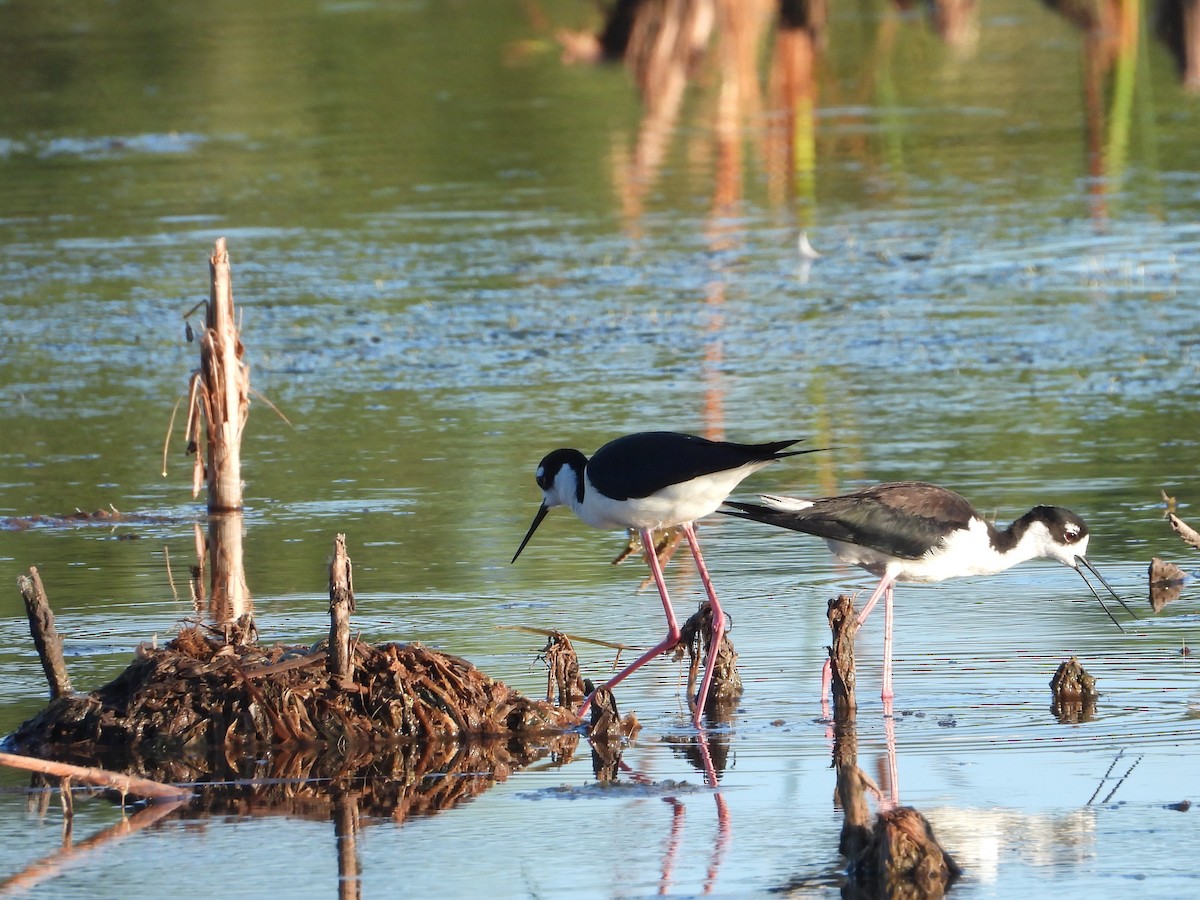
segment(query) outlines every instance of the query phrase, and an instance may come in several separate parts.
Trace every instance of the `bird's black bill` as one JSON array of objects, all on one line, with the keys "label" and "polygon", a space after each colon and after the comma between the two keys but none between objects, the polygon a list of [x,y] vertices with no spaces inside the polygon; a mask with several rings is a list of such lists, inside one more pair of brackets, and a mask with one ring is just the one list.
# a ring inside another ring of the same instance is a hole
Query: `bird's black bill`
[{"label": "bird's black bill", "polygon": [[544,503],[539,509],[533,520],[531,525],[510,563],[514,563],[530,540],[536,530],[548,513],[549,509]]},{"label": "bird's black bill", "polygon": [[1076,570],[1087,585],[1113,623],[1123,632],[1125,631],[1105,604],[1099,593],[1095,589],[1084,573],[1083,567],[1090,571],[1135,621],[1137,617],[1131,608],[1125,603],[1094,566],[1085,557],[1076,556]]}]

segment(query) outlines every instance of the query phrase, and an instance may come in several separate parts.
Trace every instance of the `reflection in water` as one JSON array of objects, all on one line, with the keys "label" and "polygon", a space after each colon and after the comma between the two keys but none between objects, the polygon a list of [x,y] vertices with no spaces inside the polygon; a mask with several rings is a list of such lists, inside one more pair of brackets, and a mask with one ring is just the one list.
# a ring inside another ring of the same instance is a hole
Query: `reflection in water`
[{"label": "reflection in water", "polygon": [[[211,761],[221,767],[204,775],[214,783],[195,785],[192,800],[154,804],[115,825],[32,864],[0,884],[0,889],[26,889],[46,879],[59,876],[66,865],[80,863],[94,850],[168,818],[185,823],[202,822],[215,817],[253,818],[279,816],[333,822],[340,897],[350,898],[362,895],[356,838],[364,824],[403,823],[411,818],[428,816],[466,803],[503,781],[514,770],[548,757],[556,766],[570,763],[579,735],[570,733],[533,742],[507,740],[411,744],[365,749],[350,754],[307,748],[293,751],[278,749],[260,754]],[[133,761],[126,757],[122,764],[176,778],[182,774],[177,763],[143,758]],[[91,762],[111,767],[114,760],[104,756]]]},{"label": "reflection in water", "polygon": [[[659,783],[644,773],[633,769],[622,760],[622,737],[598,732],[589,738],[592,750],[593,773],[600,784],[619,786],[621,773],[627,775],[632,783],[649,788],[665,788],[669,791],[662,799],[672,807],[672,816],[661,865],[659,894],[669,893],[682,841],[687,808],[672,789],[673,783]],[[716,808],[717,826],[704,884],[704,894],[712,893],[719,875],[721,864],[728,850],[732,836],[732,823],[727,803],[719,788],[718,779],[725,766],[729,750],[729,735],[712,736],[703,728],[695,734],[684,736],[668,736],[663,739],[704,775],[706,785],[712,790]],[[606,703],[612,701],[609,695],[601,700]]]},{"label": "reflection in water", "polygon": [[[828,615],[833,640],[829,655],[834,708],[832,757],[836,776],[835,794],[843,811],[843,824],[837,850],[848,860],[844,897],[941,897],[963,872],[954,859],[942,849],[926,819],[914,807],[900,807],[893,710],[890,701],[883,704],[887,757],[884,793],[879,790],[858,765],[853,637],[860,623],[854,614],[852,597],[844,595],[829,600]],[[872,824],[866,796],[869,790],[878,796],[880,811]]]},{"label": "reflection in water", "polygon": [[[6,894],[27,891],[45,880],[60,877],[68,867],[85,863],[89,857],[98,851],[111,851],[114,844],[167,818],[187,803],[184,799],[168,802],[154,803],[141,809],[133,814],[81,841],[75,842],[69,839],[70,818],[64,819],[64,844],[60,850],[30,864],[18,872],[0,881],[0,893]],[[64,801],[70,791],[70,787],[65,787]],[[49,798],[49,790],[39,796]]]},{"label": "reflection in water", "polygon": [[[1091,213],[1097,225],[1106,223],[1109,216],[1108,197],[1110,191],[1119,187],[1125,171],[1129,138],[1132,129],[1133,97],[1138,70],[1141,5],[1140,0],[1100,0],[1086,3],[1069,0],[1045,0],[1047,5],[1076,25],[1082,32],[1086,155]],[[1114,73],[1107,127],[1104,103],[1105,83],[1110,72]],[[1140,79],[1144,82],[1149,73],[1143,73]]]},{"label": "reflection in water", "polygon": [[1200,8],[1194,0],[1161,0],[1156,5],[1156,31],[1175,59],[1184,87],[1192,91],[1200,91]]},{"label": "reflection in water", "polygon": [[[629,234],[640,236],[646,198],[657,181],[677,126],[688,83],[699,80],[706,54],[711,54],[716,77],[711,148],[697,144],[688,158],[713,160],[713,223],[731,215],[741,198],[744,136],[762,135],[760,158],[765,168],[769,196],[777,206],[795,208],[801,229],[815,226],[818,150],[817,75],[827,36],[827,10],[825,1],[633,0],[611,5],[607,22],[597,36],[561,35],[569,60],[623,59],[633,75],[643,102],[643,116],[631,152],[614,140],[614,180]],[[1109,220],[1109,197],[1125,175],[1130,138],[1138,132],[1151,139],[1154,126],[1148,86],[1150,76],[1140,23],[1143,9],[1140,0],[1100,0],[1096,3],[1044,0],[1083,31],[1084,142],[1090,213],[1098,225]],[[892,74],[900,16],[880,15],[876,44],[858,80],[858,97],[835,97],[834,106],[845,110],[828,119],[826,156],[869,159],[875,151],[866,127],[848,128],[837,120],[861,117],[861,108],[879,107],[883,113],[884,154],[890,178],[902,184],[910,167],[906,159],[907,131]],[[1189,0],[1164,0],[1159,5],[1159,30],[1180,59],[1186,83],[1200,83],[1200,19]],[[932,0],[926,5],[931,29],[951,48],[971,53],[981,37],[976,0]],[[770,40],[766,109],[759,88],[757,58]],[[709,291],[709,303],[720,305],[721,289]],[[1134,120],[1134,89],[1144,104]],[[726,243],[715,235],[710,242],[717,249]],[[900,11],[912,4],[897,0]],[[1111,88],[1106,110],[1106,84]]]},{"label": "reflection in water", "polygon": [[246,579],[243,555],[244,522],[242,512],[209,513],[206,541],[198,522],[195,526],[198,565],[193,571],[192,587],[193,601],[199,615],[204,609],[204,585],[205,561],[210,576],[206,619],[216,626],[228,627],[246,615],[253,615],[253,604]]},{"label": "reflection in water", "polygon": [[[695,735],[677,739],[669,737],[665,738],[698,770],[704,774],[706,784],[713,789],[713,796],[716,807],[717,828],[704,884],[703,894],[713,893],[722,862],[728,851],[732,838],[732,821],[728,805],[719,787],[719,776],[726,768],[730,744],[729,733],[711,734],[702,727]],[[672,828],[671,848],[678,849],[679,837],[675,830],[682,825],[683,816],[682,809],[677,806]],[[664,863],[664,883],[670,868]]]},{"label": "reflection in water", "polygon": [[776,205],[783,206],[796,202],[801,229],[815,225],[816,120],[817,92],[816,67],[819,51],[825,38],[826,9],[824,2],[804,3],[785,0],[780,5],[780,12],[769,76],[769,115],[764,149],[769,193]]},{"label": "reflection in water", "polygon": [[330,790],[334,800],[334,823],[337,848],[339,900],[357,900],[362,896],[361,883],[361,873],[357,849],[357,836],[361,823],[358,806],[358,791],[340,785]]}]

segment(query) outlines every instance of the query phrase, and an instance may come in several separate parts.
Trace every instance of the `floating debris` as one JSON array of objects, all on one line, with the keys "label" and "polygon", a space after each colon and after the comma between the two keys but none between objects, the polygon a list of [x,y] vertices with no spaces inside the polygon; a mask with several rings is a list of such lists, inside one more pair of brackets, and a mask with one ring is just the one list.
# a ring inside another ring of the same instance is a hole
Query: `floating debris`
[{"label": "floating debris", "polygon": [[1167,517],[1173,530],[1188,544],[1194,548],[1200,549],[1200,532],[1198,532],[1180,518],[1174,512],[1169,512]]},{"label": "floating debris", "polygon": [[1177,565],[1154,556],[1148,568],[1149,590],[1149,601],[1152,609],[1156,614],[1166,605],[1181,597],[1182,589],[1188,578],[1187,573]]}]

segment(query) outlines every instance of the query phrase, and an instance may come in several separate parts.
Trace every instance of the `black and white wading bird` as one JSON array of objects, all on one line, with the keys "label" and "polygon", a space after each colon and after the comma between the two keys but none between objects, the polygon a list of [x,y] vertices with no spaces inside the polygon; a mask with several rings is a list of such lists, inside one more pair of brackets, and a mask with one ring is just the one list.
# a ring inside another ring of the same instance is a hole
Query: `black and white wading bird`
[{"label": "black and white wading bird", "polygon": [[[653,530],[679,526],[683,530],[711,605],[713,632],[705,672],[695,703],[693,722],[699,728],[713,674],[713,662],[725,630],[725,618],[708,574],[692,523],[714,512],[744,478],[778,459],[816,450],[787,450],[796,440],[751,444],[714,441],[691,435],[671,432],[641,432],[618,438],[599,448],[590,460],[576,449],[558,449],[543,457],[536,470],[536,483],[543,493],[543,501],[512,561],[517,559],[551,508],[567,505],[584,523],[599,529],[637,529],[667,617],[668,635],[606,683],[610,689],[651,659],[677,646],[681,634],[654,549]],[[579,712],[582,716],[591,700],[590,695]]]},{"label": "black and white wading bird", "polygon": [[[884,652],[882,698],[887,701],[893,698],[892,676],[893,585],[897,582],[936,582],[955,577],[996,574],[1031,558],[1056,560],[1078,571],[1113,623],[1119,625],[1083,572],[1086,567],[1131,615],[1135,615],[1085,557],[1090,535],[1084,520],[1062,507],[1037,506],[1002,530],[985,520],[965,498],[947,489],[923,482],[883,483],[843,495],[817,499],[801,499],[764,494],[761,504],[728,501],[724,513],[822,537],[837,560],[860,567],[882,579],[856,618],[860,627],[881,597],[885,598]],[[828,688],[829,664],[826,660],[822,688],[823,699]]]}]

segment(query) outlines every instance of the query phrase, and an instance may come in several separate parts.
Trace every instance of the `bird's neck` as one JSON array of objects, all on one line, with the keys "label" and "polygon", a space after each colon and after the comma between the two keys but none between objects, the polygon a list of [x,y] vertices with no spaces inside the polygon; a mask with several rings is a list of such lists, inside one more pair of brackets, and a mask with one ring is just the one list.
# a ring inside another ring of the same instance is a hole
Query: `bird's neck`
[{"label": "bird's neck", "polygon": [[585,462],[576,463],[572,462],[562,467],[556,476],[554,482],[555,493],[559,503],[568,507],[578,515],[583,506],[585,497],[585,480],[584,476]]},{"label": "bird's neck", "polygon": [[1005,568],[1028,560],[1040,558],[1055,558],[1048,550],[1048,545],[1051,541],[1049,534],[1044,525],[1027,513],[1003,529],[997,529],[992,523],[987,523],[992,546],[1005,562]]}]

